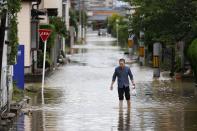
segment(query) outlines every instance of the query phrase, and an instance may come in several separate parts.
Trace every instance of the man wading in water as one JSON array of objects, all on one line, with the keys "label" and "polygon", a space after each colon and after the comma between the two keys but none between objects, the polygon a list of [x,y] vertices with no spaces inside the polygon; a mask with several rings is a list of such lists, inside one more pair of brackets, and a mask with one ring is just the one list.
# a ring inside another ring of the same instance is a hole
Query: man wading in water
[{"label": "man wading in water", "polygon": [[119,66],[115,68],[115,71],[112,78],[112,81],[110,89],[113,90],[113,86],[115,82],[117,76],[118,78],[118,87],[119,103],[119,107],[122,108],[123,106],[124,94],[127,101],[128,108],[130,108],[130,93],[129,82],[129,78],[127,77],[130,77],[130,79],[135,89],[134,79],[133,81],[133,76],[129,67],[125,66],[125,59],[120,59],[119,62]]}]

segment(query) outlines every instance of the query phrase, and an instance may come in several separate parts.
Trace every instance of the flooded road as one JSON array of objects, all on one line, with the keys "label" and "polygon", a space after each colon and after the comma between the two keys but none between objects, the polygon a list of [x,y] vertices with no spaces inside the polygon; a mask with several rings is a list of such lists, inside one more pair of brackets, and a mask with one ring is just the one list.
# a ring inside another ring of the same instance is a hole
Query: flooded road
[{"label": "flooded road", "polygon": [[70,63],[57,69],[46,81],[45,96],[45,105],[41,106],[41,95],[31,95],[32,99],[29,114],[24,114],[22,113],[11,130],[24,131],[197,131],[197,98],[195,88],[191,82],[184,82],[172,80],[164,76],[158,79],[153,79],[153,70],[148,67],[140,67],[137,63],[129,65],[134,76],[137,90],[137,96],[132,96],[132,104],[131,109],[127,109],[125,101],[123,110],[119,110],[118,105],[118,94],[116,88],[112,91],[109,90],[113,72],[118,63],[118,60],[123,57],[127,59],[127,56],[124,56],[124,52],[117,46],[114,39],[107,37],[97,37],[97,33],[87,34],[87,44],[74,46],[73,53],[70,57],[71,61]]}]

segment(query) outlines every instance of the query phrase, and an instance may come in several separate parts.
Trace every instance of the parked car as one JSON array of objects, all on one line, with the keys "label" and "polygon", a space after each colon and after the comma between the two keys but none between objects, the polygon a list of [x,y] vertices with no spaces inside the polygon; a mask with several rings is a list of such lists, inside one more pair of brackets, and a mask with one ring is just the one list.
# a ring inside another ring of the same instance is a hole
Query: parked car
[{"label": "parked car", "polygon": [[98,34],[100,36],[107,36],[107,29],[99,29]]}]

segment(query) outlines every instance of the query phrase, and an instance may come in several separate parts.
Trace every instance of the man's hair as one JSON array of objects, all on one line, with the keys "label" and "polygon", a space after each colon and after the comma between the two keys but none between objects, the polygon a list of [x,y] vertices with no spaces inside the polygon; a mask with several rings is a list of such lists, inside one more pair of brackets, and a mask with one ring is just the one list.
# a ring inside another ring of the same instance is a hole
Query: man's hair
[{"label": "man's hair", "polygon": [[125,64],[125,59],[121,58],[120,60],[119,58],[119,62],[124,62]]}]

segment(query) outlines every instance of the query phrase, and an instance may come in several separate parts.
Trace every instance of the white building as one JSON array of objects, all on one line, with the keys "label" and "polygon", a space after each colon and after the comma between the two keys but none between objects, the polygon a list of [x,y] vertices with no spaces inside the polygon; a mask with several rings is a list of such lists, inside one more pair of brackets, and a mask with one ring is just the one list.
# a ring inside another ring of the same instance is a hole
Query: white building
[{"label": "white building", "polygon": [[[89,10],[89,8],[92,9],[90,8],[103,7],[113,7],[113,0],[85,0],[84,5],[85,3],[85,5]],[[83,1],[84,0],[82,0],[81,4]]]},{"label": "white building", "polygon": [[[51,12],[56,12],[57,14],[57,16],[62,17],[62,0],[42,0],[40,6],[39,4],[39,9],[46,10],[44,11]],[[49,23],[49,20],[47,16],[46,15],[45,19],[40,21],[40,23],[45,24]]]},{"label": "white building", "polygon": [[[43,9],[47,11],[48,17],[46,15],[46,17],[45,21],[42,21],[41,24],[49,23],[49,18],[50,16],[54,16],[61,17],[65,22],[65,24],[67,28],[68,31],[69,29],[69,10],[71,6],[70,0],[42,0],[42,2],[40,6],[40,9]],[[56,43],[54,47],[52,47],[50,57],[51,55],[52,65],[55,66],[57,65],[57,58],[59,55],[60,51],[64,51],[65,53],[65,38],[60,36],[59,35],[56,39],[55,43]]]},{"label": "white building", "polygon": [[19,44],[24,45],[25,47],[25,73],[31,73],[32,62],[31,51],[31,14],[32,2],[31,0],[29,1],[22,1],[22,7],[19,13],[18,14],[18,34]]},{"label": "white building", "polygon": [[[21,44],[25,46],[25,74],[31,74],[32,72],[32,63],[33,65],[32,59],[33,55],[31,48],[31,41],[32,37],[31,32],[31,15],[32,3],[34,3],[38,1],[36,0],[22,0],[22,7],[19,13],[18,14],[18,32],[19,44]],[[64,20],[68,30],[69,30],[69,9],[71,5],[70,4],[70,0],[41,0],[39,7],[40,10],[51,12],[51,11],[56,12],[58,17],[63,17]],[[41,25],[42,24],[46,24],[50,22],[49,21],[48,16],[41,16],[45,18],[44,20],[40,20]],[[66,40],[62,39],[62,47],[64,50],[65,41]],[[36,55],[36,53],[34,53],[35,55]]]},{"label": "white building", "polygon": [[106,4],[106,7],[113,7],[113,0],[105,0]]},{"label": "white building", "polygon": [[63,17],[66,24],[67,30],[69,30],[70,26],[69,28],[70,24],[70,20],[69,11],[71,7],[71,1],[69,0],[63,0],[62,13],[62,17]]}]

